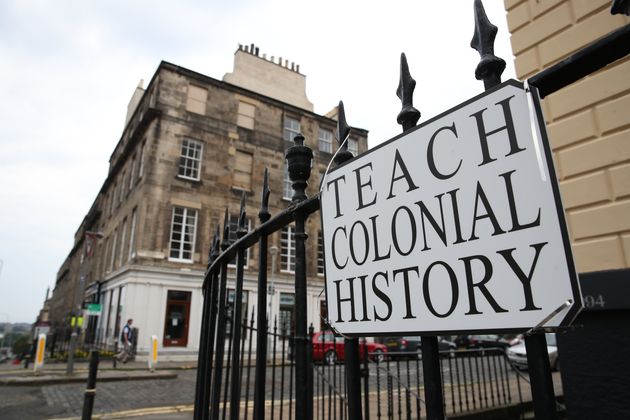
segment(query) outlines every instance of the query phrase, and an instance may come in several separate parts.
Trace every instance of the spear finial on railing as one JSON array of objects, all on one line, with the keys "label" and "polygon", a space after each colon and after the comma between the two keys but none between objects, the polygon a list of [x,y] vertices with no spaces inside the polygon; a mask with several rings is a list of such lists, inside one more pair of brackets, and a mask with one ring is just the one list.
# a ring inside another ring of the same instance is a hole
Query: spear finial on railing
[{"label": "spear finial on railing", "polygon": [[618,14],[623,14],[629,16],[630,16],[630,1],[628,0],[613,0],[610,13],[613,15]]},{"label": "spear finial on railing", "polygon": [[223,239],[221,243],[221,249],[224,250],[228,248],[230,244],[229,242],[230,234],[229,217],[228,210],[226,207],[224,216],[223,233]]},{"label": "spear finial on railing", "polygon": [[497,85],[501,82],[501,75],[507,65],[504,60],[494,55],[494,43],[498,28],[489,21],[486,14],[481,0],[474,0],[474,12],[475,26],[474,35],[471,42],[471,47],[479,52],[481,59],[475,71],[475,76],[477,80],[484,80],[485,90]]},{"label": "spear finial on railing", "polygon": [[312,167],[313,152],[309,147],[304,145],[305,138],[300,133],[294,137],[295,145],[290,147],[287,151],[285,157],[287,163],[289,175],[294,193],[292,199],[293,203],[305,200],[307,197],[305,192]]},{"label": "spear finial on railing", "polygon": [[240,238],[247,234],[247,227],[245,226],[246,218],[245,202],[246,194],[243,190],[241,198],[239,214],[238,223],[237,236]]},{"label": "spear finial on railing", "polygon": [[213,239],[213,244],[211,250],[211,257],[213,261],[220,255],[220,242],[221,244],[220,235],[220,229],[218,224],[217,224]]},{"label": "spear finial on railing", "polygon": [[208,263],[207,267],[208,269],[219,254],[219,249],[218,251],[219,243],[219,228],[217,224],[217,227],[211,242],[211,245],[209,249],[208,256]]},{"label": "spear finial on railing", "polygon": [[265,170],[263,180],[263,184],[261,202],[261,208],[258,214],[259,220],[263,223],[270,219],[271,216],[268,207],[269,198],[270,194],[270,190],[268,184],[268,170],[266,167]]},{"label": "spear finial on railing", "polygon": [[337,140],[340,146],[340,151],[339,149],[334,157],[335,164],[339,165],[353,158],[353,154],[348,150],[348,143],[346,140],[349,136],[351,131],[351,127],[347,123],[345,115],[345,110],[344,106],[343,101],[339,101],[338,109],[338,113],[336,135]]},{"label": "spear finial on railing", "polygon": [[410,74],[406,57],[404,53],[401,53],[400,74],[399,84],[396,93],[402,104],[402,108],[397,117],[397,123],[403,126],[403,132],[407,131],[415,126],[420,118],[421,114],[413,105],[413,94],[416,86],[416,82]]},{"label": "spear finial on railing", "polygon": [[[218,223],[216,228],[209,251],[208,256],[208,262],[206,270],[206,275],[213,262],[217,259],[220,254],[219,248],[220,246],[220,231]],[[202,290],[205,297],[208,279],[207,276],[204,280]]]}]

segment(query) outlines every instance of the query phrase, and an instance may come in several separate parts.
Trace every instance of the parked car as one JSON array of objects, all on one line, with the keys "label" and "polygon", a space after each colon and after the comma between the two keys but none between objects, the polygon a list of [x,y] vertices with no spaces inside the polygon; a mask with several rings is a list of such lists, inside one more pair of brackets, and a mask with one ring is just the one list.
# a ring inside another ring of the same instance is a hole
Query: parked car
[{"label": "parked car", "polygon": [[518,344],[520,344],[524,342],[524,338],[523,334],[518,334],[510,340],[509,341],[509,346],[514,346]]},{"label": "parked car", "polygon": [[[511,363],[518,368],[527,369],[527,357],[525,344],[523,341],[522,343],[512,346],[507,351],[507,356]],[[556,335],[551,333],[545,334],[547,345],[547,349],[549,357],[549,362],[552,370],[559,370],[560,365],[559,363],[557,342],[556,339]]]},{"label": "parked car", "polygon": [[457,348],[467,348],[470,342],[470,339],[468,335],[458,335],[454,340],[454,342]]},{"label": "parked car", "polygon": [[[381,337],[377,338],[377,342],[384,344],[387,348],[389,357],[394,358],[406,358],[411,357],[415,358],[421,351],[421,336],[408,336],[406,337]],[[456,350],[456,344],[443,337],[438,337],[438,343],[439,351],[442,353],[450,352]]]},{"label": "parked car", "polygon": [[509,343],[507,339],[502,338],[498,335],[488,334],[490,335],[472,335],[468,337],[468,343],[466,348],[471,349],[479,349],[494,348],[505,349],[509,347]]},{"label": "parked car", "polygon": [[[331,365],[339,361],[345,360],[345,353],[343,337],[337,336],[331,331],[321,331],[313,334],[313,362],[322,362]],[[365,352],[366,344],[368,354],[371,360],[382,362],[385,358],[388,351],[386,346],[382,344],[366,341],[363,337],[360,340],[360,359],[365,360]]]}]

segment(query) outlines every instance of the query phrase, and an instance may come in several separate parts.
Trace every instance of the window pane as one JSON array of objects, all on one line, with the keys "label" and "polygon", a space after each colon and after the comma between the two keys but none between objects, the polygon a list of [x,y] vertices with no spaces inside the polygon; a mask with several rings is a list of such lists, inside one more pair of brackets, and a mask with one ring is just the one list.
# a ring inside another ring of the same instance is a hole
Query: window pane
[{"label": "window pane", "polygon": [[200,166],[202,154],[202,143],[200,142],[188,139],[183,139],[180,157],[179,170],[178,174],[180,177],[197,180],[200,180]]},{"label": "window pane", "polygon": [[136,224],[137,210],[135,207],[132,212],[131,230],[129,242],[129,249],[128,260],[130,260],[135,256],[136,248],[135,250],[136,244]]},{"label": "window pane", "polygon": [[320,130],[319,133],[318,142],[319,146],[319,150],[328,153],[332,153],[332,142],[333,136],[331,131],[327,130]]},{"label": "window pane", "polygon": [[296,135],[300,133],[300,122],[295,119],[288,117],[284,117],[284,125],[283,136],[284,140],[288,141],[292,141]]},{"label": "window pane", "polygon": [[288,166],[285,161],[284,170],[283,192],[283,198],[286,199],[291,200],[293,195],[292,182],[289,176]]},{"label": "window pane", "polygon": [[173,207],[173,214],[171,230],[170,250],[169,254],[170,258],[184,260],[192,260],[192,253],[194,249],[195,236],[197,216],[197,210],[177,207]]},{"label": "window pane", "polygon": [[293,227],[287,226],[283,228],[281,235],[281,270],[288,272],[295,272],[295,240]]},{"label": "window pane", "polygon": [[355,157],[357,156],[359,152],[358,149],[358,141],[355,139],[349,138],[348,141],[347,145],[348,147],[348,151],[352,153]]},{"label": "window pane", "polygon": [[317,247],[318,245],[317,252],[317,274],[320,275],[324,275],[324,252],[323,239],[322,232],[318,230]]}]

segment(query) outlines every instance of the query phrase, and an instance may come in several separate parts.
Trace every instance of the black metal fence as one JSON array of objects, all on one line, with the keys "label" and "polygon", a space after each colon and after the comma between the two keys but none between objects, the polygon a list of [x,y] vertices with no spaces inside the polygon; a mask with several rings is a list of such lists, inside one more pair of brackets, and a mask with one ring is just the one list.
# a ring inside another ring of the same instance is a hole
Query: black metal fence
[{"label": "black metal fence", "polygon": [[[440,371],[444,401],[443,410],[450,415],[510,406],[523,410],[523,389],[528,387],[527,377],[511,365],[503,349],[452,350],[440,352]],[[423,396],[422,352],[396,352],[370,351],[365,340],[360,346],[361,370],[361,385],[363,396],[363,418],[389,419],[400,418],[423,418],[427,407]],[[330,330],[317,334],[311,328],[309,333],[313,364],[313,417],[320,419],[349,419],[347,369],[344,363],[343,337],[335,336]],[[257,389],[255,384],[257,332],[254,313],[243,317],[240,327],[239,360],[237,364],[231,359],[235,342],[228,336],[223,346],[227,350],[221,367],[224,380],[219,389],[218,416],[222,418],[237,410],[239,419],[254,419],[254,406]],[[295,419],[296,390],[305,385],[296,381],[296,367],[294,355],[294,340],[287,326],[279,325],[275,318],[270,329],[267,333],[267,359],[262,362],[266,382],[263,415],[264,419]],[[236,375],[240,398],[238,409],[232,411],[231,396],[235,365],[240,369]]]},{"label": "black metal fence", "polygon": [[[217,225],[203,286],[204,302],[194,414],[195,419],[256,418],[341,418],[419,418],[442,419],[446,415],[507,405],[523,401],[521,383],[525,378],[509,366],[502,352],[459,352],[453,357],[439,357],[437,337],[423,337],[421,353],[411,360],[394,360],[391,353],[384,359],[360,352],[359,339],[343,339],[344,365],[315,353],[307,323],[305,225],[307,218],[320,209],[319,195],[307,197],[305,191],[310,174],[313,152],[303,144],[305,138],[298,134],[285,155],[294,194],[289,208],[272,217],[268,209],[269,190],[265,173],[258,227],[248,232],[243,195],[237,233],[238,240],[231,244],[227,210],[221,242]],[[295,330],[289,335],[275,323],[269,327],[266,310],[268,236],[295,222]],[[529,89],[543,97],[627,54],[630,49],[630,29],[624,27],[529,80]],[[537,333],[526,337],[528,361],[530,365],[531,393],[537,418],[556,418],[556,409],[544,335]],[[480,0],[475,0],[475,34],[472,45],[482,56],[474,75],[489,89],[499,84],[506,63],[492,52],[497,28],[488,21]],[[246,249],[259,245],[259,260],[257,313],[248,317],[242,313],[243,276]],[[420,118],[420,112],[413,107],[413,92],[415,85],[403,54],[398,94],[403,105],[397,119],[404,132],[413,128]],[[350,132],[341,102],[336,136],[341,144],[333,160],[338,165],[353,158],[344,141]],[[237,258],[233,312],[229,316],[246,322],[227,322],[227,265]]]}]

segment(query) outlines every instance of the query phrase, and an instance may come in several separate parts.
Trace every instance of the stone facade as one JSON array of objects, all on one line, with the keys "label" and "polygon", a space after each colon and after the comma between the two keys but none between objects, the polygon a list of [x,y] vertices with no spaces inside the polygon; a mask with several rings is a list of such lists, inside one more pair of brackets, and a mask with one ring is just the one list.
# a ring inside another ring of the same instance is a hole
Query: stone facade
[{"label": "stone facade", "polygon": [[[567,219],[572,239],[577,269],[580,273],[611,269],[630,268],[630,115],[627,111],[630,104],[630,61],[627,57],[602,70],[559,91],[543,100],[543,105]],[[627,16],[610,14],[610,0],[504,0],[515,60],[516,76],[523,80],[550,66],[611,31],[630,22]]]},{"label": "stone facade", "polygon": [[[139,346],[141,350],[148,346],[150,336],[154,334],[164,343],[165,323],[170,322],[166,308],[169,291],[183,291],[190,294],[186,344],[170,344],[168,351],[190,353],[197,350],[202,306],[201,285],[214,230],[223,220],[225,209],[235,218],[238,214],[241,195],[246,195],[246,210],[252,228],[257,225],[264,169],[268,168],[271,191],[270,210],[273,215],[286,208],[291,201],[283,193],[285,172],[284,153],[292,143],[284,139],[283,130],[288,118],[299,123],[299,128],[315,155],[307,195],[313,195],[332,155],[318,144],[321,129],[334,133],[336,121],[311,111],[217,79],[162,61],[147,87],[111,156],[109,173],[92,207],[75,235],[75,245],[60,269],[51,301],[51,319],[58,328],[66,324],[74,303],[77,308],[85,301],[99,301],[104,307],[102,315],[92,321],[104,340],[113,341],[126,318],[132,318],[140,331]],[[318,274],[318,243],[319,219],[314,217],[307,222],[308,244],[309,321],[318,326],[324,278]],[[293,276],[282,258],[282,235],[278,232],[270,237],[268,245],[278,247],[276,273],[268,273],[276,282],[276,294],[293,292]],[[175,208],[196,220],[190,256],[185,245],[176,250],[175,241],[187,235],[177,235],[173,224]],[[257,260],[258,246],[250,250],[244,282],[249,315],[256,301]],[[182,172],[184,149],[190,144],[200,155],[196,172]],[[353,129],[351,136],[357,143],[359,152],[367,151],[367,130]],[[103,238],[92,240],[94,249],[90,252],[86,232],[98,233]],[[278,314],[279,296],[273,298],[273,314]],[[230,271],[232,287],[236,269]],[[237,54],[249,54],[239,48]],[[85,286],[85,293],[75,292]],[[278,67],[293,74],[291,69]]]}]

